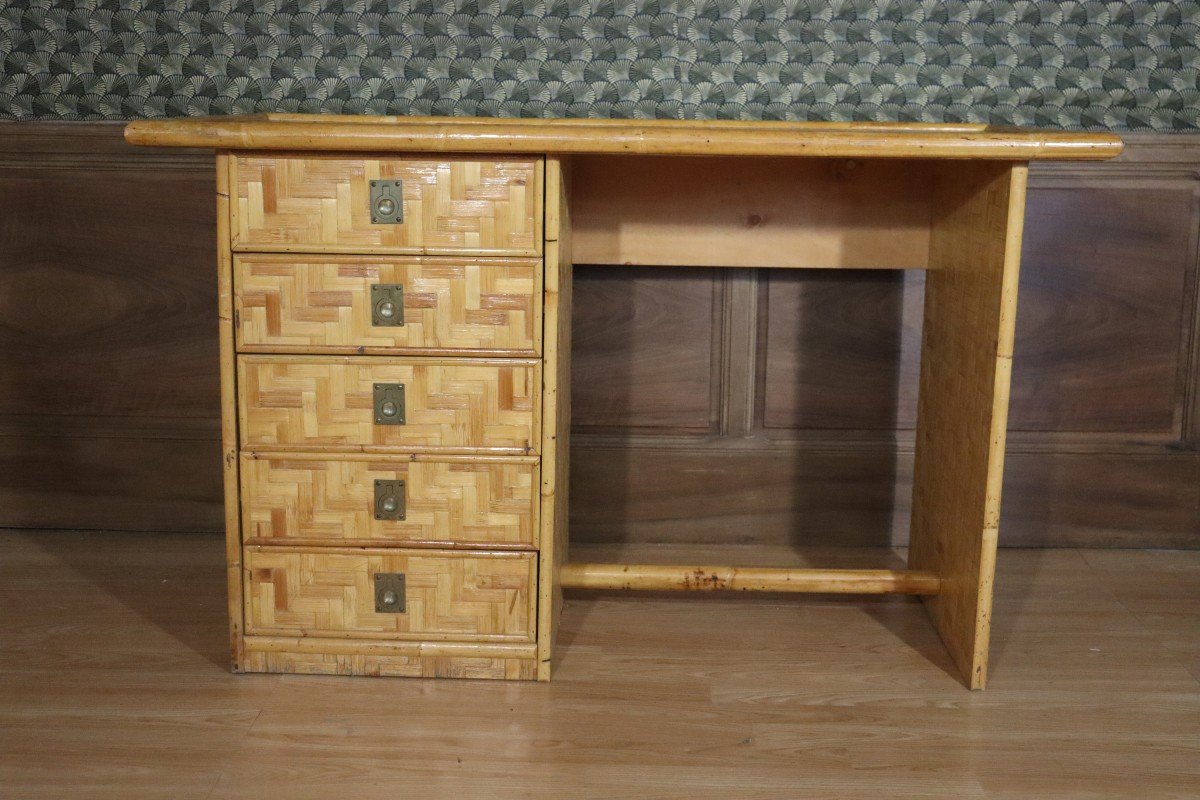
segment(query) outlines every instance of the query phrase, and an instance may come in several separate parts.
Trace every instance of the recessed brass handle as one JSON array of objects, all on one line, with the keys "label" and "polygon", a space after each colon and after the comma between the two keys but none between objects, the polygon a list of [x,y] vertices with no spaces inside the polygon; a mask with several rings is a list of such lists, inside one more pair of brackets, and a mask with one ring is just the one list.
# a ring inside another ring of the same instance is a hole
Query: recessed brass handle
[{"label": "recessed brass handle", "polygon": [[406,485],[404,480],[390,480],[380,479],[374,481],[374,519],[379,520],[406,520]]},{"label": "recessed brass handle", "polygon": [[374,577],[375,591],[375,612],[380,613],[406,613],[406,606],[405,577],[404,573],[376,573]]},{"label": "recessed brass handle", "polygon": [[404,314],[404,293],[402,284],[373,284],[370,288],[372,311],[372,326],[401,326],[405,325]]},{"label": "recessed brass handle", "polygon": [[403,185],[401,180],[371,180],[369,196],[371,221],[374,224],[403,224]]},{"label": "recessed brass handle", "polygon": [[381,425],[405,425],[405,385],[398,383],[394,384],[376,383],[373,387],[373,406],[375,423]]}]

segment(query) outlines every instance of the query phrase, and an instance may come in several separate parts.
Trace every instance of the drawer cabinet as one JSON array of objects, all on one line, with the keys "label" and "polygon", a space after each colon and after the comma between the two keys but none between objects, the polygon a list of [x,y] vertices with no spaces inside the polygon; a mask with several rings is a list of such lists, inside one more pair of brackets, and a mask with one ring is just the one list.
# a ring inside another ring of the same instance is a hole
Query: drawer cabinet
[{"label": "drawer cabinet", "polygon": [[319,453],[244,456],[241,467],[243,530],[248,544],[287,544],[494,547],[535,547],[537,483],[537,463],[502,460],[433,460],[409,458],[346,457],[334,458]]},{"label": "drawer cabinet", "polygon": [[[533,641],[536,555],[528,553],[444,551],[334,550],[251,547],[245,550],[247,631],[251,635],[271,635],[472,641]],[[377,585],[382,580],[393,594],[388,608],[380,610]]]},{"label": "drawer cabinet", "polygon": [[241,351],[379,353],[415,351],[475,352],[529,356],[539,355],[542,324],[541,261],[533,259],[329,256],[246,254],[234,257],[234,276],[237,343]]},{"label": "drawer cabinet", "polygon": [[[232,656],[236,671],[548,680],[553,626],[562,602],[556,579],[565,528],[566,463],[555,458],[568,431],[557,388],[564,382],[569,329],[560,313],[560,299],[569,296],[568,269],[560,239],[564,193],[560,163],[550,173],[543,157],[219,152],[217,178],[222,430]],[[545,202],[551,189],[556,199],[552,215]]]},{"label": "drawer cabinet", "polygon": [[[232,246],[234,250],[427,254],[431,255],[464,253],[537,256],[542,250],[541,215],[542,162],[538,159],[504,158],[366,158],[309,154],[300,156],[243,155],[233,158]],[[372,219],[382,199],[388,201],[389,222]],[[387,181],[387,196],[372,196],[372,182]]]},{"label": "drawer cabinet", "polygon": [[458,360],[405,359],[372,357],[243,356],[238,360],[243,447],[258,450],[316,446],[366,451],[536,453],[540,366],[537,361],[464,359]]}]

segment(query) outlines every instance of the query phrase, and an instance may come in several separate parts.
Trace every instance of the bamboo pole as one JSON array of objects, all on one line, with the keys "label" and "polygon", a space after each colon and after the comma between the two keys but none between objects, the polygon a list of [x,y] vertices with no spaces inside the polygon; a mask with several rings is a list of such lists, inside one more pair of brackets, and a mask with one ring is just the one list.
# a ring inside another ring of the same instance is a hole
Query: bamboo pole
[{"label": "bamboo pole", "polygon": [[713,566],[686,566],[580,563],[567,563],[559,570],[562,587],[572,589],[610,589],[664,591],[748,591],[753,592],[897,594],[932,595],[939,593],[940,579],[931,571],[872,569],[804,569]]},{"label": "bamboo pole", "polygon": [[1027,161],[1033,159],[1104,160],[1120,154],[1122,141],[1111,133],[1069,131],[1007,130],[978,125],[780,122],[726,122],[706,120],[659,120],[509,119],[260,115],[244,116],[131,121],[125,128],[126,141],[134,145],[200,147],[233,150],[567,154],[601,153],[654,155],[799,156],[850,158],[937,158]]},{"label": "bamboo pole", "polygon": [[232,198],[233,157],[226,153],[218,153],[216,157],[216,215],[217,297],[221,418],[221,441],[223,473],[227,583],[227,604],[229,615],[231,670],[236,673],[245,671],[242,553],[239,483],[237,394],[236,385],[236,352],[233,303],[233,273],[231,243],[231,219],[236,202]]}]

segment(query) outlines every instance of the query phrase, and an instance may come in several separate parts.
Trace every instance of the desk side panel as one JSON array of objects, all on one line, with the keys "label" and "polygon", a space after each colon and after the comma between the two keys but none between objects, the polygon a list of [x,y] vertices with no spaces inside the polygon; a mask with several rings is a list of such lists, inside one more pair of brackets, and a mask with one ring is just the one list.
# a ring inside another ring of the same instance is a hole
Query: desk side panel
[{"label": "desk side panel", "polygon": [[935,172],[929,272],[927,277],[915,462],[910,554],[910,568],[937,572],[942,581],[940,594],[926,600],[930,613],[952,657],[972,689],[985,687],[1007,417],[1027,165],[982,162],[938,165]]}]

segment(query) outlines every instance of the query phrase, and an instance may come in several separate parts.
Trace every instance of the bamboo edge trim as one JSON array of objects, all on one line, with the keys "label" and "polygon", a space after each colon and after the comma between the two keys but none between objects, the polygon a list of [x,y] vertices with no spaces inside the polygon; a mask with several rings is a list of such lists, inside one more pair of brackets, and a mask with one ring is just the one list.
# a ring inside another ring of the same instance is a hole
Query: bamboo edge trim
[{"label": "bamboo edge trim", "polygon": [[982,126],[846,123],[830,124],[753,122],[714,124],[709,121],[522,120],[313,116],[298,115],[284,117],[244,116],[132,121],[125,129],[126,141],[133,145],[217,148],[226,150],[387,151],[552,154],[610,153],[679,155],[806,156],[818,157],[1106,160],[1122,153],[1121,138],[1109,133],[992,129]]},{"label": "bamboo edge trim", "polygon": [[934,572],[921,570],[889,570],[805,569],[716,566],[676,566],[625,564],[567,563],[562,566],[559,575],[562,588],[662,591],[738,591],[761,592],[935,595],[940,591],[941,580]]}]

